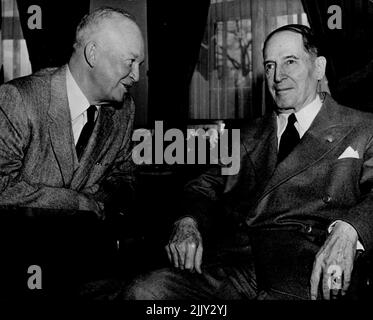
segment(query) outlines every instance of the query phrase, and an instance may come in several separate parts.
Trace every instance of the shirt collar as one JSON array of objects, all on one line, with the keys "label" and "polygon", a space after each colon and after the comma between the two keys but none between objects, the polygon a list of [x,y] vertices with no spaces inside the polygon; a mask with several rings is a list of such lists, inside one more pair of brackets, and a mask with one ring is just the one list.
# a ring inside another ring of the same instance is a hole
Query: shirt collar
[{"label": "shirt collar", "polygon": [[81,90],[73,77],[69,68],[67,64],[66,73],[66,84],[68,100],[71,116],[72,121],[73,121],[86,111],[90,105],[88,100]]},{"label": "shirt collar", "polygon": [[303,134],[308,130],[316,116],[320,110],[322,105],[322,102],[318,94],[317,94],[315,99],[309,104],[294,114],[296,115],[297,121],[299,125],[299,130],[301,130]]},{"label": "shirt collar", "polygon": [[[297,112],[295,114],[297,121],[296,126],[301,138],[304,134],[308,130],[316,116],[320,110],[322,105],[322,102],[318,94],[317,94],[315,99],[310,103]],[[282,136],[281,135],[287,123],[287,119],[290,114],[280,114],[277,116],[278,132],[278,136]]]}]

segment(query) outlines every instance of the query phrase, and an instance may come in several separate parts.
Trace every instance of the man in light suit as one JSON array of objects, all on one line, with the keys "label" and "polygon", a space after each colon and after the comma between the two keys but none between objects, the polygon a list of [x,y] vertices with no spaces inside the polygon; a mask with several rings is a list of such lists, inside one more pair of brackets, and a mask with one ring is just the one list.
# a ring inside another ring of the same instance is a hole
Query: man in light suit
[{"label": "man in light suit", "polygon": [[123,10],[105,7],[97,9],[83,18],[77,28],[73,54],[68,63],[60,68],[44,69],[32,75],[14,80],[0,86],[0,205],[12,206],[63,209],[84,210],[93,212],[102,218],[110,211],[120,212],[126,209],[133,197],[134,180],[131,152],[131,143],[134,115],[134,104],[128,93],[129,88],[139,79],[139,66],[144,58],[144,43],[140,29],[129,14]]},{"label": "man in light suit", "polygon": [[[370,253],[373,245],[373,116],[339,105],[329,94],[317,92],[318,83],[325,76],[326,58],[320,55],[316,39],[309,28],[301,25],[288,25],[275,30],[266,38],[263,51],[265,72],[268,88],[276,105],[276,111],[252,123],[241,131],[240,173],[230,176],[221,176],[219,170],[212,169],[186,185],[186,202],[183,216],[175,223],[174,232],[166,248],[169,259],[177,269],[165,269],[152,272],[137,279],[126,289],[126,299],[329,299],[336,294],[346,295],[352,290],[351,281],[357,276],[352,272],[362,251]],[[226,210],[220,218],[223,226],[217,236],[228,240],[229,224],[233,220],[235,254],[238,258],[212,264],[201,267],[205,241],[213,224],[219,214],[218,208],[224,206]]]}]

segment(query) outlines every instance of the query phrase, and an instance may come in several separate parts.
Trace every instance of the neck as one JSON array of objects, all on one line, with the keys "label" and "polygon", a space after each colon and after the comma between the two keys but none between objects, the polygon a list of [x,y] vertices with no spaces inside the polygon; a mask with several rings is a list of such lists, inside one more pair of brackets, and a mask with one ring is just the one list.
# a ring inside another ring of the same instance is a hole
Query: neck
[{"label": "neck", "polygon": [[86,97],[90,104],[91,105],[96,105],[97,103],[94,98],[92,94],[91,95],[92,89],[91,91],[92,86],[89,79],[87,70],[86,69],[84,64],[79,61],[76,57],[72,56],[68,64],[71,73],[74,79],[81,90]]}]

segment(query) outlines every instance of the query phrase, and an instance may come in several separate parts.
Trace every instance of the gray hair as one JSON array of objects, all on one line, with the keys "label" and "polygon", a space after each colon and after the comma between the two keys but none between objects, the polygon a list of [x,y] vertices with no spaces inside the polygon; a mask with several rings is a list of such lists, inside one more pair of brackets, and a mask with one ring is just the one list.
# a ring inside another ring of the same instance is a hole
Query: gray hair
[{"label": "gray hair", "polygon": [[302,36],[304,49],[307,53],[314,57],[320,56],[320,43],[316,36],[312,30],[312,29],[307,26],[298,24],[288,24],[290,25],[285,25],[273,31],[266,37],[263,48],[263,57],[267,45],[272,36],[280,32],[285,31],[289,31],[300,34]]},{"label": "gray hair", "polygon": [[85,45],[87,31],[92,31],[92,29],[96,27],[104,20],[118,15],[126,18],[136,23],[134,17],[130,13],[125,10],[120,8],[115,8],[106,6],[104,7],[100,7],[94,10],[90,13],[85,15],[82,19],[78,25],[76,29],[75,40],[73,47],[76,49]]}]

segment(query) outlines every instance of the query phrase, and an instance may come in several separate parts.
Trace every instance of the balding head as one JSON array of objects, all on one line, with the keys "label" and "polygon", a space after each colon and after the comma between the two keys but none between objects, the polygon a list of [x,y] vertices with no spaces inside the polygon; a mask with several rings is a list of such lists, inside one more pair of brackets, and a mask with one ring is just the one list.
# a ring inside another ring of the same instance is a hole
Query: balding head
[{"label": "balding head", "polygon": [[141,32],[134,20],[125,10],[104,7],[106,8],[99,8],[83,18],[77,29],[76,36],[76,40],[74,44],[74,52],[69,63],[70,68],[75,79],[88,99],[93,104],[97,104],[117,102],[123,101],[129,87],[139,80],[139,65],[144,59],[144,44]]},{"label": "balding head", "polygon": [[100,7],[91,12],[91,13],[84,16],[77,27],[75,37],[74,49],[82,48],[88,42],[95,38],[97,34],[101,33],[103,28],[108,24],[116,21],[127,20],[135,24],[135,21],[131,14],[124,10],[119,8],[104,7]]}]

